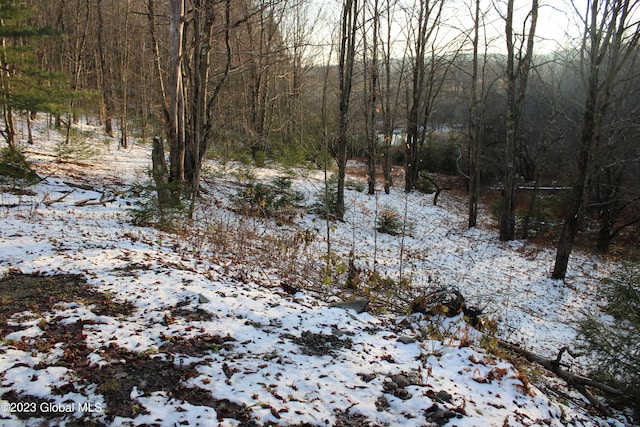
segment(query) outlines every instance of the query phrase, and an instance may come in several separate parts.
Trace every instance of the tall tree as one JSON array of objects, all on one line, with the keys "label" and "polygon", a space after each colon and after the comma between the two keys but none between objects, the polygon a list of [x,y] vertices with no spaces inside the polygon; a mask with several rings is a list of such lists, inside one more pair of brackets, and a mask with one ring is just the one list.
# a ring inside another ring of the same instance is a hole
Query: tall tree
[{"label": "tall tree", "polygon": [[[192,194],[191,215],[193,211],[193,203],[198,192],[200,181],[202,162],[210,144],[212,124],[212,112],[222,86],[225,82],[230,71],[231,61],[230,33],[231,29],[231,0],[223,0],[220,8],[216,7],[217,0],[194,0],[193,17],[193,47],[189,67],[190,73],[188,92],[192,97],[189,101],[188,122],[185,169],[188,187]],[[221,50],[220,60],[216,67],[217,72],[215,78],[211,76],[212,62],[211,58],[214,35],[220,38],[218,45]],[[220,14],[223,19],[215,26],[216,19]],[[216,28],[218,32],[214,34]]]},{"label": "tall tree", "polygon": [[337,219],[343,220],[345,212],[345,198],[344,194],[346,173],[348,136],[350,117],[350,105],[353,82],[354,66],[356,54],[356,38],[359,21],[359,9],[358,0],[343,0],[340,27],[340,36],[338,69],[339,77],[339,110],[337,134],[333,143],[332,152],[338,167],[337,192],[335,214]]},{"label": "tall tree", "polygon": [[[375,195],[376,175],[376,171],[378,150],[377,113],[378,107],[377,102],[378,98],[379,65],[379,41],[380,11],[379,0],[372,0],[368,6],[364,8],[362,22],[364,50],[363,48],[364,62],[365,106],[364,110],[365,116],[366,149],[368,194]],[[371,31],[368,32],[367,21],[371,21]],[[370,17],[367,15],[368,10]]]},{"label": "tall tree", "polygon": [[410,55],[411,81],[409,106],[407,116],[407,127],[405,191],[412,192],[420,170],[419,157],[420,152],[429,135],[429,125],[435,101],[441,90],[448,70],[452,62],[450,55],[443,46],[438,45],[438,32],[441,26],[441,21],[445,0],[418,0],[414,3],[412,12],[414,19],[410,20],[408,40]]},{"label": "tall tree", "polygon": [[483,114],[484,110],[480,103],[481,93],[485,93],[482,87],[484,80],[480,75],[479,50],[480,26],[481,22],[480,5],[480,0],[475,0],[473,15],[472,58],[472,65],[470,91],[469,126],[468,138],[469,142],[469,195],[468,206],[469,210],[468,219],[468,227],[471,228],[477,225],[478,207],[480,192],[481,151],[482,143]]},{"label": "tall tree", "polygon": [[48,73],[38,65],[34,42],[56,33],[52,28],[33,26],[28,23],[33,14],[33,10],[22,3],[18,4],[11,0],[0,0],[0,69],[0,101],[5,126],[1,133],[10,148],[17,149],[16,132],[14,121],[14,114],[21,111],[34,112],[40,111],[59,112],[74,95],[68,91],[66,78],[58,74]]},{"label": "tall tree", "polygon": [[538,13],[538,0],[532,0],[530,11],[527,18],[530,22],[527,36],[521,35],[519,45],[513,29],[514,0],[507,0],[507,12],[505,20],[505,29],[507,49],[507,65],[506,69],[507,89],[506,132],[505,157],[506,162],[503,183],[500,222],[500,240],[506,241],[515,239],[515,202],[516,180],[516,142],[521,115],[527,87],[527,83],[532,62],[534,42]]},{"label": "tall tree", "polygon": [[[155,0],[148,0],[148,18],[160,89],[162,97],[166,131],[169,140],[170,154],[169,181],[190,192],[194,198],[199,186],[201,165],[210,140],[211,118],[214,103],[229,72],[231,60],[230,34],[231,22],[231,0],[190,0],[189,17],[185,15],[185,0],[171,0],[169,33],[170,43],[170,63],[168,84],[165,85],[163,69],[155,18]],[[219,31],[216,35],[223,39],[218,44],[222,50],[221,55],[222,60],[216,79],[210,78],[211,64],[211,52],[214,41],[214,31],[217,27]],[[215,19],[219,12],[223,17],[222,23],[214,27]],[[189,47],[189,51],[184,51],[185,46]]]},{"label": "tall tree", "polygon": [[98,50],[99,72],[99,79],[98,83],[103,99],[103,113],[104,127],[105,131],[108,135],[113,136],[113,117],[115,113],[115,103],[112,76],[113,71],[111,62],[107,56],[105,29],[105,22],[104,15],[103,0],[97,0],[96,8],[97,18],[97,41],[96,46]]},{"label": "tall tree", "polygon": [[170,51],[170,82],[169,87],[167,135],[169,139],[170,153],[170,159],[169,182],[183,183],[185,179],[186,126],[186,113],[183,70],[183,55],[185,15],[185,0],[170,0],[170,22],[169,33],[171,50]]},{"label": "tall tree", "polygon": [[640,24],[637,20],[637,14],[640,8],[640,0],[589,0],[583,18],[584,29],[581,50],[581,66],[585,81],[585,94],[582,117],[580,141],[575,176],[558,243],[552,279],[565,279],[570,256],[584,213],[589,194],[592,190],[595,171],[595,155],[600,147],[604,134],[604,123],[611,110],[611,101],[612,93],[625,63],[637,48],[640,37]]}]

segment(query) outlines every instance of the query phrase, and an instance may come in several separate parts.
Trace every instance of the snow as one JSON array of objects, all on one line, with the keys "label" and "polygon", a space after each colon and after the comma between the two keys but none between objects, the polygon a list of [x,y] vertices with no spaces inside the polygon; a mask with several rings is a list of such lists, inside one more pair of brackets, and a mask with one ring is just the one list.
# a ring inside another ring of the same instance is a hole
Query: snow
[{"label": "snow", "polygon": [[[74,403],[74,412],[56,418],[61,425],[74,417],[89,416],[106,425],[237,425],[241,422],[207,405],[180,400],[161,390],[147,393],[140,383],[128,395],[138,409],[131,417],[109,416],[109,401],[98,386],[79,380],[73,369],[55,365],[67,346],[59,342],[46,351],[24,350],[17,342],[29,342],[43,333],[39,321],[81,326],[87,349],[86,364],[98,370],[116,362],[107,358],[106,350],[113,347],[185,366],[195,365],[196,375],[182,380],[182,385],[208,391],[214,399],[239,404],[258,425],[335,425],[341,414],[362,418],[373,425],[422,426],[445,421],[429,419],[436,405],[454,414],[447,426],[567,425],[586,426],[623,425],[624,421],[599,418],[572,402],[561,400],[522,380],[521,374],[512,364],[486,353],[478,344],[479,333],[468,326],[461,317],[431,321],[420,316],[358,314],[328,305],[342,295],[322,297],[317,290],[303,289],[291,296],[279,287],[287,278],[246,258],[233,257],[221,247],[184,236],[130,225],[126,211],[133,201],[123,191],[136,181],[143,181],[150,162],[150,146],[133,142],[128,150],[118,149],[114,139],[97,159],[84,166],[55,163],[51,152],[60,137],[37,122],[36,145],[25,147],[37,172],[48,178],[30,188],[36,195],[0,194],[0,238],[0,273],[80,274],[98,290],[135,307],[130,315],[98,315],[82,303],[59,303],[51,313],[23,313],[10,321],[21,329],[6,335],[0,345],[0,424],[9,426],[36,425],[43,420],[35,416],[23,420],[9,410],[7,392],[42,398],[59,405]],[[610,260],[579,252],[573,253],[566,284],[548,279],[554,251],[521,241],[501,243],[490,228],[466,229],[463,202],[443,195],[438,206],[432,206],[432,196],[405,193],[395,187],[390,195],[369,196],[355,191],[347,191],[348,212],[344,223],[335,223],[331,231],[332,249],[341,256],[354,249],[358,268],[398,280],[401,272],[417,290],[451,285],[498,323],[498,336],[550,357],[575,339],[575,323],[585,311],[598,310],[597,284],[618,266]],[[224,208],[232,191],[233,167],[211,164],[219,175],[206,187],[212,199],[197,212],[204,227],[216,220],[239,228],[242,220]],[[322,220],[308,213],[287,227],[312,231],[313,241],[291,261],[305,277],[304,265],[319,259],[326,250]],[[408,237],[375,234],[375,213],[385,206],[404,213],[405,206],[413,223]],[[213,350],[194,354],[169,354],[166,344],[207,335],[231,338]],[[333,337],[345,345],[323,355],[306,354],[299,340],[304,333]],[[393,375],[415,375],[420,381],[405,388],[413,396],[406,401],[382,390]],[[293,185],[311,199],[322,186],[322,176],[316,172],[298,171]],[[248,220],[242,225],[272,236],[286,229]],[[209,313],[211,318],[171,317],[177,306]],[[76,206],[77,201],[100,199],[103,191],[116,195],[116,200],[103,205]],[[255,173],[266,180],[285,172],[263,168]],[[438,340],[423,332],[431,325],[444,332]],[[96,191],[72,187],[68,183],[91,183]],[[80,410],[87,401],[100,410],[87,414]],[[418,336],[416,342],[400,343],[400,336]],[[287,257],[274,248],[267,258]],[[96,129],[96,141],[109,140]],[[486,211],[480,222],[490,222]],[[462,342],[466,335],[473,343]]]}]

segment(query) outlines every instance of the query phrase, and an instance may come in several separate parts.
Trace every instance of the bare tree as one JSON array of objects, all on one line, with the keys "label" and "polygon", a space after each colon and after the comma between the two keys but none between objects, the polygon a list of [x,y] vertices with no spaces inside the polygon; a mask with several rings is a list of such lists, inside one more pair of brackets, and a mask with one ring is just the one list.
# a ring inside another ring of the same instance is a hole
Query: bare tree
[{"label": "bare tree", "polygon": [[595,162],[594,155],[600,147],[603,139],[606,118],[611,111],[611,96],[624,64],[637,48],[640,37],[640,24],[636,17],[640,4],[639,0],[589,0],[583,19],[584,30],[581,49],[582,55],[581,59],[586,89],[582,115],[580,144],[574,182],[559,239],[552,278],[563,280],[566,276],[568,263],[593,183],[595,171]]},{"label": "bare tree", "polygon": [[483,104],[480,103],[481,97],[484,92],[483,87],[485,79],[481,77],[479,65],[479,45],[481,17],[480,6],[480,0],[475,0],[473,15],[472,57],[472,65],[470,91],[469,126],[468,136],[469,144],[469,203],[468,228],[476,227],[477,222],[479,198],[480,192],[481,151],[483,135],[483,121],[484,111]]},{"label": "bare tree", "polygon": [[538,0],[532,0],[530,11],[527,18],[530,22],[527,36],[521,35],[519,46],[513,28],[514,0],[508,0],[505,22],[506,26],[505,30],[507,47],[507,66],[506,71],[507,85],[506,137],[505,156],[506,162],[502,193],[502,202],[500,220],[500,241],[513,240],[515,236],[515,201],[516,179],[516,141],[522,109],[527,87],[527,83],[532,62],[534,41],[538,12]]},{"label": "bare tree", "polygon": [[429,123],[433,109],[434,103],[443,85],[447,71],[451,63],[451,58],[446,57],[446,49],[442,46],[438,46],[438,37],[445,0],[418,0],[411,12],[416,19],[410,19],[408,41],[410,53],[411,83],[407,116],[406,170],[405,175],[405,192],[411,192],[418,177],[420,167],[419,162],[419,154],[429,135]]},{"label": "bare tree", "polygon": [[[365,117],[366,149],[368,194],[375,195],[376,175],[378,148],[377,116],[378,84],[380,71],[379,68],[379,43],[380,11],[379,0],[373,0],[368,9],[366,6],[362,15],[362,25],[364,49],[363,49],[365,105],[364,111]],[[367,21],[371,22],[371,31],[368,32]]]},{"label": "bare tree", "polygon": [[340,29],[340,37],[338,69],[339,77],[339,106],[338,129],[332,148],[333,155],[336,160],[338,168],[337,191],[335,215],[338,220],[343,220],[345,211],[345,199],[344,195],[347,159],[348,130],[350,118],[350,106],[357,42],[356,38],[359,21],[359,9],[358,0],[343,0]]},{"label": "bare tree", "polygon": [[183,58],[185,10],[185,0],[170,0],[170,25],[169,29],[170,45],[170,83],[168,87],[168,114],[167,133],[169,140],[170,154],[169,182],[183,183],[185,179],[186,126],[186,109],[184,95]]},{"label": "bare tree", "polygon": [[398,67],[393,67],[397,61],[394,57],[394,38],[393,33],[394,17],[397,6],[396,0],[386,0],[385,7],[385,41],[381,42],[382,56],[382,68],[383,76],[380,80],[381,87],[380,91],[381,95],[380,100],[381,112],[383,127],[382,132],[384,137],[383,148],[383,160],[382,165],[384,177],[384,187],[386,195],[390,193],[390,188],[393,184],[392,176],[391,172],[392,168],[391,147],[393,140],[398,112],[400,93],[400,87],[405,71],[405,58],[403,57]]},{"label": "bare tree", "polygon": [[96,8],[97,18],[97,39],[96,48],[98,49],[99,71],[99,79],[98,83],[100,87],[103,100],[103,113],[104,127],[105,131],[108,135],[113,136],[113,124],[112,119],[114,114],[115,104],[113,88],[111,63],[107,57],[106,46],[105,27],[105,23],[103,5],[103,0],[97,0]]},{"label": "bare tree", "polygon": [[[230,36],[231,20],[230,16],[231,0],[220,1],[216,0],[192,0],[189,10],[190,16],[186,20],[184,0],[171,0],[169,33],[170,37],[170,51],[169,84],[165,85],[155,21],[155,0],[148,0],[148,15],[152,45],[156,59],[158,77],[163,102],[166,132],[169,140],[170,153],[169,182],[176,183],[179,189],[189,190],[194,198],[198,191],[202,161],[209,143],[210,135],[212,109],[221,87],[229,73],[231,60]],[[211,64],[211,50],[213,45],[215,27],[220,30],[216,35],[221,37],[222,61],[216,80],[210,78]],[[221,25],[214,27],[215,19],[220,14],[223,18]],[[189,47],[188,51],[184,51],[185,46]]]}]

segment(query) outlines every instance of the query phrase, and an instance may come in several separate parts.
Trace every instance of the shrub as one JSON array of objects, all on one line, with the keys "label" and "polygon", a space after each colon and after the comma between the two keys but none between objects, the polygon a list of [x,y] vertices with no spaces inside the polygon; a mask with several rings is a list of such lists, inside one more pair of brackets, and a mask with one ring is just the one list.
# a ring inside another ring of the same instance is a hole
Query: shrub
[{"label": "shrub", "polygon": [[32,170],[23,153],[19,149],[8,147],[4,147],[0,153],[0,183],[8,182],[13,184],[17,181],[28,185],[33,184],[39,181],[38,175]]},{"label": "shrub", "polygon": [[432,194],[437,191],[433,183],[429,178],[429,174],[425,169],[419,173],[419,176],[414,185],[416,190],[426,194]]},{"label": "shrub", "polygon": [[302,146],[298,143],[274,142],[271,151],[271,158],[278,163],[286,167],[295,167],[306,162],[306,155]]},{"label": "shrub", "polygon": [[268,184],[258,183],[253,180],[248,181],[246,185],[238,190],[233,200],[233,202],[237,210],[246,215],[255,216],[274,217],[281,221],[294,214],[296,209],[299,208],[304,200],[304,195],[300,192],[291,189],[291,179],[286,177],[276,177]]},{"label": "shrub", "polygon": [[634,409],[636,417],[640,417],[640,354],[640,343],[637,339],[640,329],[640,268],[636,266],[627,266],[623,271],[604,281],[603,285],[607,301],[605,312],[613,317],[608,323],[590,315],[584,320],[580,322],[578,333],[578,347],[586,352],[596,364],[590,374],[593,378],[622,390],[624,394],[614,398],[617,402]]},{"label": "shrub", "polygon": [[383,207],[380,211],[377,216],[376,223],[376,230],[381,233],[389,234],[394,236],[400,234],[403,228],[403,221],[401,215],[394,210],[393,208],[389,207]]},{"label": "shrub", "polygon": [[55,151],[57,162],[73,162],[77,163],[94,158],[100,154],[100,150],[88,142],[88,137],[91,133],[81,131],[71,128],[69,142],[61,141],[56,144]]},{"label": "shrub", "polygon": [[356,191],[361,193],[364,192],[367,187],[365,182],[360,180],[348,179],[346,179],[345,186],[345,188],[351,190]]},{"label": "shrub", "polygon": [[327,218],[327,213],[330,219],[335,218],[337,202],[337,177],[333,175],[328,179],[327,188],[322,188],[316,195],[316,200],[310,207],[310,211],[318,215],[323,218]]},{"label": "shrub", "polygon": [[[187,205],[181,198],[171,202],[171,206],[161,206],[158,197],[158,188],[150,178],[149,183],[135,183],[129,191],[135,198],[131,208],[128,209],[128,213],[131,224],[138,226],[154,226],[164,230],[168,230],[174,228],[176,221],[182,218],[186,215]],[[176,190],[174,185],[168,184],[168,189],[171,193]],[[147,173],[151,176],[151,170]]]}]

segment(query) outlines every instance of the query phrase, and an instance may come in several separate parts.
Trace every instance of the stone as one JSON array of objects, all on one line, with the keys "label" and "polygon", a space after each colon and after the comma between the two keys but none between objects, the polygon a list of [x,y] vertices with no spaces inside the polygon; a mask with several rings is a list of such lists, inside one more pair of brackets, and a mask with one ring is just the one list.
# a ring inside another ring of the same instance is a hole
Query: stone
[{"label": "stone", "polygon": [[438,401],[439,400],[443,402],[447,402],[448,403],[452,401],[453,397],[452,395],[445,391],[439,391],[436,393],[436,397]]},{"label": "stone", "polygon": [[398,386],[400,388],[404,388],[412,384],[410,382],[409,380],[406,376],[402,375],[395,375],[392,379]]},{"label": "stone", "polygon": [[398,388],[398,384],[393,381],[388,381],[383,384],[383,388],[385,391],[392,392],[396,391]]},{"label": "stone", "polygon": [[365,298],[360,298],[342,302],[338,303],[334,303],[329,306],[333,307],[340,308],[347,310],[352,310],[357,313],[361,313],[365,312],[368,305],[370,301]]},{"label": "stone", "polygon": [[402,336],[398,338],[397,341],[404,344],[410,344],[416,342],[416,338],[407,336]]},{"label": "stone", "polygon": [[407,390],[403,388],[400,388],[395,391],[394,395],[399,398],[403,400],[408,400],[412,398],[412,395]]}]

